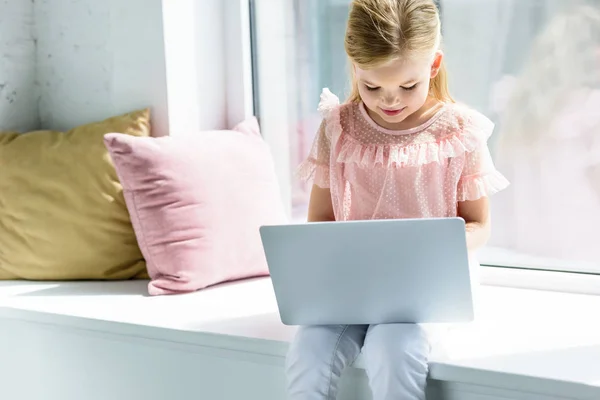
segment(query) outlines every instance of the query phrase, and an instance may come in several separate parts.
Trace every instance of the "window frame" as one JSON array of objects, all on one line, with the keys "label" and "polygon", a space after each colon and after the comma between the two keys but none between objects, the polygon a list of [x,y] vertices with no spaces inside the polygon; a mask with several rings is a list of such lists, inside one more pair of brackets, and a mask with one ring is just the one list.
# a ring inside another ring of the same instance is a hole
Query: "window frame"
[{"label": "window frame", "polygon": [[[243,87],[244,109],[250,109],[248,102],[252,103],[252,110],[260,121],[261,131],[264,139],[271,149],[276,172],[280,187],[280,191],[287,215],[291,219],[292,195],[292,177],[290,173],[289,135],[280,134],[289,130],[288,124],[290,108],[286,100],[287,85],[285,61],[280,63],[269,62],[269,55],[274,53],[285,54],[285,43],[290,38],[286,35],[285,12],[286,1],[260,0],[231,0],[227,2],[232,15],[226,12],[226,30],[232,24],[239,23],[238,15],[243,19],[243,40],[240,47],[239,41],[233,40],[229,43],[229,52],[241,51],[246,55],[243,59],[246,80],[249,76],[254,82]],[[255,36],[255,42],[268,43],[268,52],[257,50],[250,41]],[[240,89],[235,82],[229,81],[229,85],[232,101]],[[261,15],[270,17],[268,23],[257,23]],[[236,64],[231,60],[239,60],[239,56],[228,58],[228,64]],[[242,107],[242,104],[234,104],[227,107]],[[257,112],[260,110],[269,110],[269,112]]]},{"label": "window frame", "polygon": [[[257,109],[262,111],[260,117],[262,132],[274,155],[275,166],[278,172],[283,198],[291,217],[292,197],[292,175],[290,170],[289,137],[277,133],[289,131],[286,120],[291,108],[285,95],[287,82],[285,78],[286,70],[286,62],[275,63],[269,62],[264,52],[258,51],[252,55],[254,72],[257,84],[254,88],[254,97],[258,105]],[[600,273],[595,273],[558,270],[554,268],[531,267],[520,265],[500,265],[482,264],[481,284],[489,286],[498,286],[585,294],[600,295]],[[238,0],[247,3],[254,8],[255,28],[252,33],[257,47],[269,47],[269,55],[279,52],[285,54],[285,41],[290,39],[286,32],[286,24],[285,7],[286,1],[260,0]],[[269,24],[259,24],[261,15],[269,15]],[[268,65],[267,70],[262,65]],[[252,16],[249,11],[248,18]]]},{"label": "window frame", "polygon": [[233,127],[240,122],[256,114],[254,99],[254,86],[252,52],[250,0],[229,0],[223,3],[224,11],[223,33],[225,40],[226,77],[227,107],[227,122],[229,127]]}]

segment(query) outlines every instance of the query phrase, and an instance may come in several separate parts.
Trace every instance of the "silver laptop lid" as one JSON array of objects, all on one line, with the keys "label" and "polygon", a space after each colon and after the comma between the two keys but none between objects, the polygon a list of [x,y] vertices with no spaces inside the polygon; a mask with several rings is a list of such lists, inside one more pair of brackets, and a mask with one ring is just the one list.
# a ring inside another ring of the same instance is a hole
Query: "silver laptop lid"
[{"label": "silver laptop lid", "polygon": [[261,227],[261,234],[282,321],[286,325],[363,324],[443,322],[465,322],[473,319],[473,310],[469,263],[466,247],[465,222],[459,218],[441,219],[389,220],[341,222]]}]

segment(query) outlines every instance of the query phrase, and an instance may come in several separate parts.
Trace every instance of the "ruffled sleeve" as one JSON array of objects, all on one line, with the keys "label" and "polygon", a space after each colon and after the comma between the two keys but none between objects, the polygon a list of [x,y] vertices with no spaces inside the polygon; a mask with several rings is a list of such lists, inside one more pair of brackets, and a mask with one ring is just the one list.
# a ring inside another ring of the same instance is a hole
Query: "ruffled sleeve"
[{"label": "ruffled sleeve", "polygon": [[299,167],[297,173],[298,177],[304,181],[313,181],[314,184],[322,188],[330,188],[331,134],[331,126],[334,123],[330,120],[335,117],[332,112],[339,106],[339,99],[327,89],[324,89],[321,95],[321,100],[319,104],[318,110],[323,119],[313,143],[310,153],[303,163]]},{"label": "ruffled sleeve", "polygon": [[464,201],[474,201],[484,197],[488,197],[508,187],[509,183],[507,179],[497,170],[492,159],[488,145],[488,141],[494,129],[494,124],[487,118],[473,110],[472,115],[466,116],[463,127],[465,135],[472,137],[477,144],[473,150],[465,154],[465,163],[458,186],[457,198],[459,202]]}]

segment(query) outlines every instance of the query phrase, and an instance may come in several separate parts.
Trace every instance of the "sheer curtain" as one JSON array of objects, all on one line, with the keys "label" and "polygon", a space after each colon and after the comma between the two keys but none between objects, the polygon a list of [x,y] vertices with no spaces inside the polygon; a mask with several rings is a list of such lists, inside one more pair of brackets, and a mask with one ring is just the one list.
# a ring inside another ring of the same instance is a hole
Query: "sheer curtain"
[{"label": "sheer curtain", "polygon": [[500,143],[496,151],[496,162],[513,183],[512,189],[499,195],[494,204],[494,214],[498,216],[488,253],[489,259],[502,260],[508,264],[518,264],[525,259],[533,266],[543,265],[555,269],[600,273],[600,248],[597,244],[600,231],[600,112],[600,1],[545,2],[546,11],[542,26],[529,49],[527,58],[516,74],[497,87],[498,96],[505,99],[499,106],[501,117],[499,136]]}]

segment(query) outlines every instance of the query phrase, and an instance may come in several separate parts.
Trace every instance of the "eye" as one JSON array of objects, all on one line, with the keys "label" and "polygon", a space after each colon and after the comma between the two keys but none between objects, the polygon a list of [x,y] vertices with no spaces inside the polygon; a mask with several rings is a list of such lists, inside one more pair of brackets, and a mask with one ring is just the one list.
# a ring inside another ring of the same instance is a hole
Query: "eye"
[{"label": "eye", "polygon": [[415,83],[415,84],[409,87],[407,87],[401,86],[401,88],[407,91],[411,91],[415,89],[418,85],[418,83]]},{"label": "eye", "polygon": [[368,91],[376,91],[380,89],[380,87],[373,87],[366,85],[365,86]]}]

